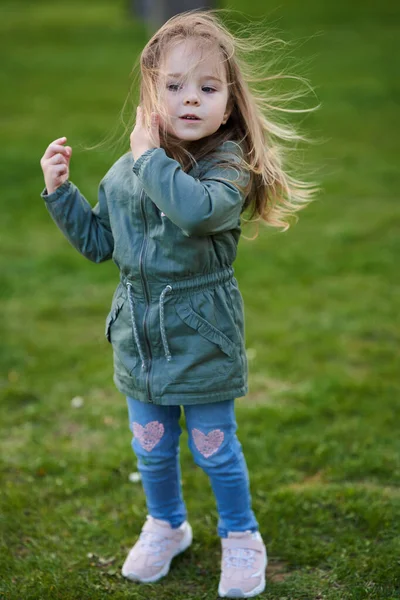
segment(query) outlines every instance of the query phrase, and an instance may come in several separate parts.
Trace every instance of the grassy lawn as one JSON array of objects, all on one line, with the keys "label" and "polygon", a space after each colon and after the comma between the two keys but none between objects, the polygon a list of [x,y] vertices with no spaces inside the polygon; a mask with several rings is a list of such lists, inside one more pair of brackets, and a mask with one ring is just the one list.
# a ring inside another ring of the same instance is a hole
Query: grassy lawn
[{"label": "grassy lawn", "polygon": [[[285,0],[268,8],[268,17],[285,39],[298,43],[293,52],[303,75],[309,77],[321,103],[321,110],[300,119],[303,127],[317,142],[306,150],[306,163],[325,191],[301,216],[299,223],[285,234],[264,230],[255,243],[242,238],[235,268],[245,302],[251,392],[237,402],[239,434],[249,466],[254,506],[269,553],[265,599],[294,600],[400,599],[399,299],[400,214],[398,165],[399,85],[395,75],[395,41],[399,34],[399,11],[391,0],[372,3]],[[0,260],[1,377],[0,496],[0,598],[6,600],[215,599],[219,576],[220,542],[216,535],[216,510],[207,477],[193,464],[184,432],[182,443],[183,487],[195,538],[191,549],[175,560],[168,577],[156,585],[136,586],[120,577],[120,568],[145,519],[145,500],[140,484],[130,482],[128,475],[136,470],[125,400],[113,385],[111,350],[104,337],[104,322],[119,275],[114,264],[93,265],[73,250],[52,222],[39,195],[44,186],[39,161],[49,141],[64,134],[73,148],[71,178],[94,205],[99,180],[128,145],[89,152],[83,150],[117,128],[120,110],[129,89],[129,72],[147,38],[143,27],[126,19],[122,0],[52,2],[3,1],[0,25],[2,106]],[[235,0],[229,5],[257,20],[263,13],[264,2]]]}]

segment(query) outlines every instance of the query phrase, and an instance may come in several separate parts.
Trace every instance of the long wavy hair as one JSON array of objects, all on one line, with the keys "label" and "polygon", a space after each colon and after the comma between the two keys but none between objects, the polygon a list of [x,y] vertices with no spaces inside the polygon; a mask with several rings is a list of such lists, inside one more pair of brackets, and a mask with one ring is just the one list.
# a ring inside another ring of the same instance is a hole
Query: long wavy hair
[{"label": "long wavy hair", "polygon": [[[279,47],[287,43],[279,39],[266,37],[265,28],[251,27],[251,32],[245,26],[234,36],[218,16],[226,10],[216,10],[187,11],[171,18],[153,35],[144,48],[133,71],[140,66],[140,101],[146,123],[150,124],[151,112],[156,111],[161,115],[160,144],[169,156],[178,161],[186,173],[201,159],[213,155],[223,142],[230,141],[237,143],[242,151],[242,168],[246,169],[250,176],[244,190],[245,198],[242,213],[248,209],[249,219],[242,217],[244,222],[257,222],[257,233],[252,239],[257,238],[259,222],[285,230],[297,219],[296,213],[313,200],[319,190],[315,183],[303,181],[293,175],[288,166],[298,142],[310,141],[288,122],[279,123],[276,113],[298,113],[311,112],[317,108],[294,109],[286,106],[312,90],[305,78],[281,73],[274,74],[271,67],[275,65]],[[167,132],[168,117],[160,95],[160,77],[165,75],[162,71],[163,59],[174,46],[188,40],[194,40],[203,62],[219,56],[225,70],[228,87],[228,106],[231,110],[229,120],[213,134],[196,142],[184,142]],[[308,91],[285,92],[277,95],[269,90],[277,80],[299,80]],[[237,170],[238,163],[219,155],[221,163]],[[265,61],[265,51],[269,53],[270,59]]]}]

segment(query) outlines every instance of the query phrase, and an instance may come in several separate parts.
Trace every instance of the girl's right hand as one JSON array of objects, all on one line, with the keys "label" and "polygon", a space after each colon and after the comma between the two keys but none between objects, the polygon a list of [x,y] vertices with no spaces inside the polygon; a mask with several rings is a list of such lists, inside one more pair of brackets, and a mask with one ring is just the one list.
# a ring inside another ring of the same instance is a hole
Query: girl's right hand
[{"label": "girl's right hand", "polygon": [[49,145],[40,161],[40,163],[44,176],[47,194],[51,194],[69,178],[69,165],[72,152],[72,148],[68,146],[64,146],[67,138],[63,137],[54,141]]}]

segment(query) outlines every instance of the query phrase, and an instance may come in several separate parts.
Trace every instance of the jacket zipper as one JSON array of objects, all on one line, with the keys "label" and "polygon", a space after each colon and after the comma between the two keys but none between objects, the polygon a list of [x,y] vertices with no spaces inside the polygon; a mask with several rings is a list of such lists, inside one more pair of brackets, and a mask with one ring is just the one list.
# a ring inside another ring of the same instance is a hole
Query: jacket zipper
[{"label": "jacket zipper", "polygon": [[146,299],[146,307],[143,320],[143,327],[147,351],[149,358],[149,363],[146,367],[146,386],[149,402],[153,403],[150,390],[150,373],[152,357],[151,348],[147,334],[146,319],[150,304],[149,300],[150,296],[146,280],[144,274],[144,258],[147,245],[147,222],[144,207],[144,190],[141,191],[141,210],[145,226],[145,234],[140,256],[140,263],[139,265],[143,288]]}]

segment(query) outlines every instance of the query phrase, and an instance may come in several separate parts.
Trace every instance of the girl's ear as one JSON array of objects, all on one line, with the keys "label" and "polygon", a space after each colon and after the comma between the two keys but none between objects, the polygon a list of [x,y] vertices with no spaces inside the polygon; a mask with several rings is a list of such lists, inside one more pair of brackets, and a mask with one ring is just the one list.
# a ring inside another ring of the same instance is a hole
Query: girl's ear
[{"label": "girl's ear", "polygon": [[222,123],[223,124],[225,125],[231,114],[233,106],[232,100],[230,97],[229,100],[228,99],[226,110],[225,110],[223,118]]},{"label": "girl's ear", "polygon": [[227,110],[224,114],[222,122],[222,123],[224,126],[229,118],[231,111],[232,110]]}]

